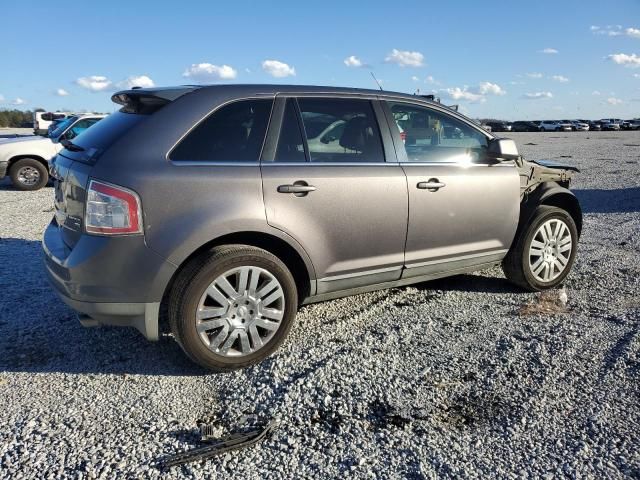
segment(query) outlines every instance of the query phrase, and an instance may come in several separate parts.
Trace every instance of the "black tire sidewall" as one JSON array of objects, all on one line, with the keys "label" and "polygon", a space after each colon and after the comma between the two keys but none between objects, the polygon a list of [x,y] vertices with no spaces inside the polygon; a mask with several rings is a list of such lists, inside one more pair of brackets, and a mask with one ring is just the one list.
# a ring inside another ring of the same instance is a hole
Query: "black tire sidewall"
[{"label": "black tire sidewall", "polygon": [[[47,169],[42,163],[37,160],[29,158],[25,158],[17,161],[11,167],[9,173],[12,182],[15,188],[22,191],[33,191],[41,189],[48,183],[49,177]],[[18,173],[20,169],[27,166],[32,167],[38,170],[40,178],[38,182],[32,185],[27,185],[20,182],[18,178]]]},{"label": "black tire sidewall", "polygon": [[[566,278],[572,269],[577,251],[578,237],[578,233],[577,228],[573,219],[566,211],[556,207],[540,206],[536,211],[528,228],[522,245],[521,258],[521,266],[526,282],[535,290],[542,290],[549,289],[561,284]],[[572,238],[572,249],[567,266],[557,278],[549,282],[541,282],[534,277],[529,265],[529,250],[535,234],[541,225],[547,221],[556,218],[562,220],[570,230]]]},{"label": "black tire sidewall", "polygon": [[[214,370],[228,370],[245,367],[256,363],[272,354],[282,343],[288,334],[293,324],[297,311],[297,292],[294,280],[286,266],[276,258],[268,254],[263,254],[257,249],[248,250],[235,252],[218,261],[208,263],[195,273],[182,293],[181,300],[175,313],[179,316],[176,320],[181,345],[189,357],[202,366]],[[242,266],[255,266],[263,268],[276,277],[283,289],[285,297],[285,312],[279,329],[268,343],[257,351],[249,355],[240,357],[225,357],[217,355],[206,347],[196,331],[195,315],[201,296],[214,279],[223,273],[234,268]]]}]

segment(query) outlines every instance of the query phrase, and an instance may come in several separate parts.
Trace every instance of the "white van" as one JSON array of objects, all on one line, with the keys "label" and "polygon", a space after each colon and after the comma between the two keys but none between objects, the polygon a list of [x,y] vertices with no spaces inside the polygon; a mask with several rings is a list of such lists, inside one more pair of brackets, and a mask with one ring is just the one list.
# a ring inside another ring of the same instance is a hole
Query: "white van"
[{"label": "white van", "polygon": [[55,120],[62,119],[72,114],[69,112],[34,112],[33,117],[33,126],[35,135],[47,135],[49,125]]}]

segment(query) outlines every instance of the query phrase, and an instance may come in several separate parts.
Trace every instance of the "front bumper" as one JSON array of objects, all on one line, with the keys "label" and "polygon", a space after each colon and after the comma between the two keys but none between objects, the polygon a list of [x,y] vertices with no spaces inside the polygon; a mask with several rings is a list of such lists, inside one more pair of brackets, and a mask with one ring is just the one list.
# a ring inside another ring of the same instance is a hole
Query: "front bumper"
[{"label": "front bumper", "polygon": [[0,162],[0,179],[5,177],[7,174],[8,166],[8,162]]},{"label": "front bumper", "polygon": [[133,236],[116,238],[82,235],[72,250],[63,242],[60,229],[54,219],[44,232],[43,241],[44,261],[49,282],[63,301],[78,313],[79,320],[85,326],[111,325],[136,327],[148,340],[157,340],[159,336],[159,309],[164,291],[177,268],[146,247],[143,236]]}]

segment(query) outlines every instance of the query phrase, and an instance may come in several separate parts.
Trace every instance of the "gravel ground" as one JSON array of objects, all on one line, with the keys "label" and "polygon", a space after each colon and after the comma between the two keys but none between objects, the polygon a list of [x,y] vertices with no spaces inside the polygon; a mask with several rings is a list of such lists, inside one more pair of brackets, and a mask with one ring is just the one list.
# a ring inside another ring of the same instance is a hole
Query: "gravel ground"
[{"label": "gravel ground", "polygon": [[[568,312],[524,316],[519,311],[523,304],[536,301],[536,295],[522,292],[507,283],[499,268],[398,289],[356,296],[302,308],[288,341],[276,355],[256,367],[227,374],[209,374],[190,364],[170,337],[149,344],[134,330],[113,328],[83,329],[49,288],[42,274],[39,239],[52,214],[52,188],[30,193],[13,191],[6,181],[0,185],[0,293],[0,478],[160,478],[336,478],[534,477],[609,478],[640,478],[640,132],[594,132],[565,134],[512,134],[527,158],[558,158],[582,168],[573,185],[586,214],[576,265],[567,282]],[[151,465],[155,459],[191,446],[195,442],[198,423],[220,416],[224,425],[237,424],[244,412],[281,421],[273,436],[257,446],[202,463],[176,467],[163,473]]]}]

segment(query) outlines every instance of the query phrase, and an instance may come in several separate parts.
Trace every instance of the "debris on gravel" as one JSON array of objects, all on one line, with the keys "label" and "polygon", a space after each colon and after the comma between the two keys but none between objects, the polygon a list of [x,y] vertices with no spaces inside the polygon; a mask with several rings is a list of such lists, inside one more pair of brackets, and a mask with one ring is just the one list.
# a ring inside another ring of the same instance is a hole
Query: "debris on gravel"
[{"label": "debris on gravel", "polygon": [[[411,286],[355,296],[303,307],[284,346],[265,362],[242,371],[212,375],[189,362],[168,334],[157,343],[148,342],[134,330],[114,328],[82,329],[72,313],[49,288],[41,264],[40,237],[52,214],[53,191],[17,192],[7,183],[0,184],[0,425],[0,478],[378,478],[640,478],[640,155],[640,132],[511,133],[527,158],[558,159],[581,168],[572,186],[584,209],[584,224],[574,270],[566,281],[566,310],[541,309],[520,315],[521,306],[542,304],[541,297],[509,285],[499,268]],[[200,433],[193,427],[227,415],[235,418],[247,412],[281,421],[274,435],[252,448],[233,451],[205,462],[182,465],[163,473],[152,466],[163,453],[188,450]]]}]

